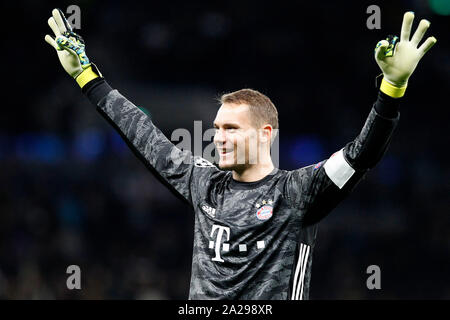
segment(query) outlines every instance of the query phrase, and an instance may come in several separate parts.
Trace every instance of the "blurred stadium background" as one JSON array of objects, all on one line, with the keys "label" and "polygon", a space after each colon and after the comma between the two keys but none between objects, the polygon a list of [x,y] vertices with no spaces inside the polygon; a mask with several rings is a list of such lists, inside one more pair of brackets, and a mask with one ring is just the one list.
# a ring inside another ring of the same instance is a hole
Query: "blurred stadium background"
[{"label": "blurred stadium background", "polygon": [[[55,6],[64,10],[73,3],[81,8],[81,33],[87,44],[87,54],[98,66],[111,85],[152,114],[155,123],[169,136],[175,128],[185,128],[193,132],[193,120],[203,120],[203,130],[209,129],[218,106],[214,99],[218,94],[246,87],[257,89],[268,95],[278,108],[280,116],[280,168],[291,169],[314,163],[326,158],[358,134],[377,94],[373,80],[380,72],[373,58],[373,50],[377,42],[389,34],[399,34],[404,10],[414,10],[417,18],[426,18],[433,22],[427,36],[434,35],[439,42],[423,59],[412,77],[402,107],[401,121],[386,156],[346,201],[321,223],[313,264],[311,299],[450,299],[450,192],[448,87],[450,83],[449,18],[448,1],[429,0],[347,3],[320,0],[291,2],[233,1],[210,2],[172,1],[145,2],[141,1],[8,1],[2,2],[2,53],[3,85],[0,130],[0,299],[184,299],[188,296],[193,233],[193,212],[160,184],[131,153],[120,138],[95,110],[60,66],[55,52],[43,39],[50,30],[46,22]],[[79,265],[82,273],[82,290],[66,289],[66,267],[72,264]],[[375,3],[381,7],[381,30],[368,30],[366,7]],[[381,268],[381,290],[368,290],[366,268],[373,263]]]}]

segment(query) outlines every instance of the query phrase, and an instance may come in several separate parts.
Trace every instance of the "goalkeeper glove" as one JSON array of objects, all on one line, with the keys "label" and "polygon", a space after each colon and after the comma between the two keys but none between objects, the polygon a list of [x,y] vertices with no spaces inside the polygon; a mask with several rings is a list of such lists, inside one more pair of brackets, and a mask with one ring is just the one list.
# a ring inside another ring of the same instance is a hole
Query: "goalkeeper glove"
[{"label": "goalkeeper glove", "polygon": [[420,60],[424,55],[437,41],[435,37],[429,37],[419,48],[418,45],[431,23],[425,19],[421,20],[417,29],[410,41],[410,34],[414,16],[414,12],[405,12],[403,19],[400,40],[397,44],[398,37],[390,37],[377,43],[375,50],[375,58],[378,65],[383,73],[383,79],[380,90],[389,95],[396,98],[403,96],[407,86],[408,80]]},{"label": "goalkeeper glove", "polygon": [[56,38],[49,35],[45,35],[45,41],[56,49],[60,62],[66,72],[75,79],[81,88],[90,81],[98,77],[102,76],[96,66],[90,61],[85,52],[85,45],[82,37],[74,32],[60,9],[54,9],[52,12],[52,16],[48,20],[48,24],[54,33]]}]

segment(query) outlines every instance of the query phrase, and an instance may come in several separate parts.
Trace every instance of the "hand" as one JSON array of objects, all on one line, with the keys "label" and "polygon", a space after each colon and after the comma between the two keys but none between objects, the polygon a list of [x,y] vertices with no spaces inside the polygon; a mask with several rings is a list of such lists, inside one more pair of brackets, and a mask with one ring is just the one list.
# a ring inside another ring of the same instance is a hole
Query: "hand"
[{"label": "hand", "polygon": [[92,66],[85,52],[85,47],[83,39],[79,35],[72,31],[72,28],[64,16],[63,12],[59,9],[52,10],[52,17],[48,18],[48,23],[56,38],[49,35],[45,35],[45,41],[55,48],[62,66],[67,73],[75,79],[86,69]]},{"label": "hand", "polygon": [[375,51],[375,57],[376,61],[383,73],[385,80],[396,87],[406,87],[409,78],[415,69],[419,61],[424,55],[436,42],[436,38],[432,37],[427,38],[425,42],[419,47],[418,46],[430,24],[429,21],[422,19],[418,27],[411,40],[410,37],[411,28],[414,18],[414,12],[405,12],[403,19],[400,41],[393,50],[393,55],[389,56],[389,42],[385,40],[380,41],[377,45]]}]

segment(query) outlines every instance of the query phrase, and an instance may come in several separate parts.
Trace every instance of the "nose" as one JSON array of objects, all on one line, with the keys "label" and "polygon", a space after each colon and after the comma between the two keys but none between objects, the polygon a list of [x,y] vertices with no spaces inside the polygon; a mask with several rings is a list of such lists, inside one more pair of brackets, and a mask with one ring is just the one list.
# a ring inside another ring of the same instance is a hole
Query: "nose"
[{"label": "nose", "polygon": [[225,144],[226,138],[224,130],[218,129],[217,128],[214,137],[214,142],[217,146],[217,144],[221,145]]}]

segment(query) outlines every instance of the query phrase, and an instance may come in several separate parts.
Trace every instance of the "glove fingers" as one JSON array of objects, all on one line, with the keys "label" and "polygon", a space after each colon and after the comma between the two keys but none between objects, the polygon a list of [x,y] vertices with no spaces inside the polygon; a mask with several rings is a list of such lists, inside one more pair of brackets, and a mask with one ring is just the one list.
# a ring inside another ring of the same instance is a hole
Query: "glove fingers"
[{"label": "glove fingers", "polygon": [[67,29],[62,17],[59,9],[53,9],[52,12],[52,16],[54,19],[61,33],[63,33],[67,31]]},{"label": "glove fingers", "polygon": [[55,36],[57,37],[61,35],[61,32],[58,26],[53,17],[50,17],[48,20],[48,24],[52,30]]},{"label": "glove fingers", "polygon": [[409,41],[411,29],[414,18],[414,13],[412,12],[406,12],[404,15],[402,24],[401,35],[400,41]]},{"label": "glove fingers", "polygon": [[59,9],[53,9],[52,12],[52,14],[60,29],[62,33],[66,31],[72,31],[72,28],[65,17],[63,12]]},{"label": "glove fingers", "polygon": [[424,19],[423,18],[420,22],[418,27],[411,40],[412,44],[413,43],[416,47],[422,39],[425,33],[429,27],[430,26],[430,22]]},{"label": "glove fingers", "polygon": [[438,40],[434,37],[430,37],[425,40],[425,42],[417,49],[421,52],[421,56],[423,56],[437,41]]},{"label": "glove fingers", "polygon": [[45,37],[45,41],[48,43],[57,50],[61,50],[55,41],[50,35],[46,35]]},{"label": "glove fingers", "polygon": [[386,58],[385,53],[389,45],[389,42],[385,40],[381,40],[377,45],[375,49],[375,56],[376,60],[383,60]]}]

